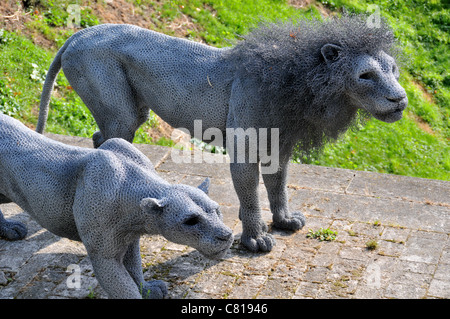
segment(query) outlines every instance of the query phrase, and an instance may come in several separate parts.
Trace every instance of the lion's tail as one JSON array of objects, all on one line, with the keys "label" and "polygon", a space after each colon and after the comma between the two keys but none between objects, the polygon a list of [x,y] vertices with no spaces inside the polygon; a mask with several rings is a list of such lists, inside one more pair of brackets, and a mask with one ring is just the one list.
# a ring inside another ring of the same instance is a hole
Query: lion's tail
[{"label": "lion's tail", "polygon": [[71,41],[68,39],[58,52],[53,60],[47,73],[41,96],[39,111],[38,124],[37,122],[36,132],[42,134],[44,130],[47,121],[51,96],[55,81],[58,74],[61,69],[61,56],[65,51]]}]

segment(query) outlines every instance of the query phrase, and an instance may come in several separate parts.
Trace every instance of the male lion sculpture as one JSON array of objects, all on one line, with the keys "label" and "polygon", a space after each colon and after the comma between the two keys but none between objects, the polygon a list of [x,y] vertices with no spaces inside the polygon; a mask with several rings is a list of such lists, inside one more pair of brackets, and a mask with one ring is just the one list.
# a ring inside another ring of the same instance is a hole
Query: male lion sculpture
[{"label": "male lion sculpture", "polygon": [[[278,162],[278,169],[268,174],[262,172],[273,215],[273,226],[289,230],[298,230],[304,226],[305,219],[301,212],[289,212],[286,179],[289,159],[294,148],[307,153],[322,146],[325,142],[334,140],[366,114],[388,123],[399,120],[407,104],[406,93],[398,82],[399,72],[396,62],[397,46],[392,32],[383,20],[378,28],[368,26],[365,15],[346,15],[341,18],[266,24],[252,31],[233,47],[221,49],[165,35],[130,25],[100,25],[80,31],[71,37],[59,51],[49,69],[43,90],[37,132],[43,132],[48,112],[51,91],[57,74],[62,68],[70,83],[91,111],[100,129],[94,136],[94,144],[97,148],[108,138],[121,137],[131,142],[137,129],[148,117],[150,108],[172,127],[182,127],[194,132],[194,120],[202,120],[202,133],[209,128],[216,128],[223,132],[231,160],[231,175],[240,203],[239,215],[243,224],[242,242],[250,251],[270,251],[275,243],[261,218],[257,187],[259,183],[260,163],[264,169],[269,163],[261,161],[260,144],[257,151],[258,159],[253,162],[249,161],[249,152],[239,162],[236,142],[244,140],[249,147],[248,129],[278,128],[279,145]],[[233,136],[225,136],[230,128],[235,130]],[[268,145],[267,151],[277,152]]]},{"label": "male lion sculpture", "polygon": [[[218,204],[206,195],[209,185],[209,178],[197,188],[185,185],[172,185],[157,175],[149,159],[128,142],[117,138],[108,140],[97,149],[90,149],[65,145],[45,137],[27,128],[18,121],[0,113],[0,203],[15,202],[28,213],[42,226],[56,235],[83,242],[90,258],[97,279],[110,298],[163,298],[167,293],[166,283],[159,280],[145,282],[142,273],[139,243],[139,237],[144,234],[161,234],[170,241],[194,247],[207,257],[217,259],[225,255],[233,240],[232,231],[223,223]],[[15,240],[25,237],[27,232],[25,226],[18,222],[6,221],[0,210],[0,236]]]}]

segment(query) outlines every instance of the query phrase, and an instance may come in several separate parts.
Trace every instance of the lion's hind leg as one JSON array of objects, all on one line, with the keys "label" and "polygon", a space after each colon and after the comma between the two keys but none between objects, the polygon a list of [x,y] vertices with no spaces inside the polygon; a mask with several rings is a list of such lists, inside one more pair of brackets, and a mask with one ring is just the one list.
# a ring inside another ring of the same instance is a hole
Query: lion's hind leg
[{"label": "lion's hind leg", "polygon": [[111,138],[121,138],[126,140],[131,143],[134,138],[136,130],[147,120],[148,114],[142,115],[143,111],[139,107],[135,90],[132,83],[125,72],[124,67],[119,60],[111,59],[106,59],[102,56],[90,57],[90,63],[80,66],[74,67],[75,62],[71,60],[72,64],[63,65],[64,72],[75,91],[77,92],[87,107],[91,111],[100,131],[95,132],[93,136],[94,147],[98,148],[102,143]]},{"label": "lion's hind leg", "polygon": [[106,122],[102,123],[100,131],[95,132],[93,136],[93,140],[94,148],[98,148],[107,140],[111,138],[121,138],[131,143],[133,142],[135,136],[135,132],[140,125],[141,124],[136,124],[136,121],[126,121],[126,119],[121,120],[116,120],[114,116],[112,116],[111,119]]},{"label": "lion's hind leg", "polygon": [[99,147],[107,140],[113,138],[121,138],[131,143],[133,142],[135,135],[136,130],[145,122],[139,119],[135,111],[131,100],[128,108],[127,106],[128,112],[108,112],[108,115],[103,117],[96,120],[100,129],[100,130],[94,133],[93,138],[93,143],[95,148]]}]

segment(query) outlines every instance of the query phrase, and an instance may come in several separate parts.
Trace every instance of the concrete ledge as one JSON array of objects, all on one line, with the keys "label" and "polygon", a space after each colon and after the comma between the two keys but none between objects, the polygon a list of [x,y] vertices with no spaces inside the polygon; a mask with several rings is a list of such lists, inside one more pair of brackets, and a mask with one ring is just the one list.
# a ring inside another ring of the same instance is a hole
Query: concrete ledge
[{"label": "concrete ledge", "polygon": [[[173,244],[160,237],[143,237],[140,243],[145,279],[160,279],[168,282],[170,298],[391,298],[450,298],[450,182],[296,164],[290,166],[289,183],[289,198],[291,209],[304,211],[308,222],[303,230],[294,233],[271,230],[278,243],[273,251],[267,254],[253,254],[242,249],[236,242],[226,257],[219,262],[206,260],[197,252],[189,247]],[[14,242],[0,240],[0,298],[105,298],[105,294],[97,282],[83,245],[54,235],[43,229],[14,203],[0,206],[5,216],[26,223],[30,233],[25,240]],[[170,182],[197,185],[208,175],[212,178],[210,196],[222,205],[225,223],[232,228],[238,239],[241,231],[241,224],[238,218],[238,200],[233,188],[228,164],[178,164],[171,161],[170,148],[148,145],[135,145],[152,160],[160,174]],[[338,232],[336,241],[320,241],[306,237],[308,229],[317,230],[322,227]],[[47,134],[51,138],[67,144],[92,147],[91,139]],[[71,273],[66,271],[69,265],[78,265],[81,272],[81,289],[70,288],[67,281]],[[263,210],[263,217],[270,227],[271,217],[265,187],[260,188]],[[366,246],[367,241],[377,242],[377,248],[369,251]]]}]

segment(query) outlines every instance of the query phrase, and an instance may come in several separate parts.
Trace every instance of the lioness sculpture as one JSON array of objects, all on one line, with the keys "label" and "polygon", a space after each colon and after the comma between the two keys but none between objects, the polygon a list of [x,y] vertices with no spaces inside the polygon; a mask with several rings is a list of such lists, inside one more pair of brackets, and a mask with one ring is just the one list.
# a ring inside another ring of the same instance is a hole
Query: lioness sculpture
[{"label": "lioness sculpture", "polygon": [[279,133],[279,154],[270,154],[278,156],[278,169],[269,174],[262,172],[273,215],[273,226],[296,231],[304,226],[305,219],[301,212],[289,212],[286,180],[289,160],[294,149],[307,153],[322,146],[325,142],[334,140],[363,116],[372,115],[378,119],[389,123],[399,120],[407,104],[405,91],[398,82],[399,72],[396,62],[397,48],[393,33],[382,19],[379,26],[371,27],[364,15],[345,15],[341,18],[266,24],[260,26],[231,48],[216,48],[186,40],[172,37],[130,25],[100,25],[80,31],[71,37],[59,51],[49,69],[43,90],[37,131],[42,133],[47,118],[51,91],[57,74],[62,68],[71,85],[90,109],[100,129],[94,136],[94,144],[97,148],[108,138],[121,137],[131,142],[137,129],[148,117],[150,108],[172,127],[183,127],[194,133],[194,120],[202,120],[202,133],[209,128],[218,128],[225,136],[228,128],[236,129],[234,134],[223,139],[231,157],[231,175],[240,203],[239,215],[243,224],[242,243],[251,251],[270,251],[275,243],[260,215],[258,192],[261,156],[254,162],[249,161],[249,153],[239,162],[236,140],[245,140],[249,149],[248,129],[277,128]]},{"label": "lioness sculpture", "polygon": [[[91,149],[69,146],[52,140],[27,128],[18,121],[0,113],[0,203],[14,202],[27,212],[42,226],[56,235],[83,242],[90,258],[97,279],[110,298],[142,298],[163,298],[167,293],[166,283],[159,280],[145,282],[142,274],[139,239],[142,234],[160,234],[172,242],[192,246],[209,258],[221,258],[227,251],[233,240],[232,232],[222,221],[219,205],[206,195],[209,185],[209,178],[197,188],[185,185],[171,185],[158,175],[149,159],[128,142],[119,138],[110,139],[97,149]],[[26,236],[26,227],[18,222],[6,221],[0,211],[0,235],[15,240]]]}]

